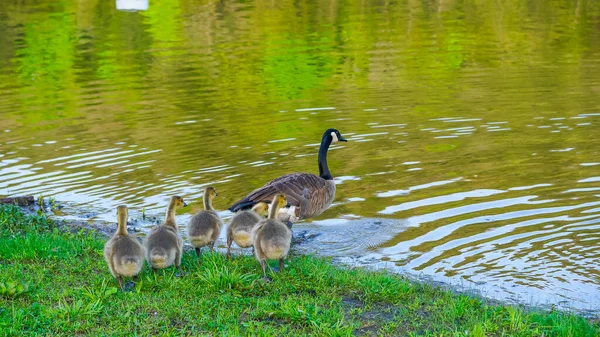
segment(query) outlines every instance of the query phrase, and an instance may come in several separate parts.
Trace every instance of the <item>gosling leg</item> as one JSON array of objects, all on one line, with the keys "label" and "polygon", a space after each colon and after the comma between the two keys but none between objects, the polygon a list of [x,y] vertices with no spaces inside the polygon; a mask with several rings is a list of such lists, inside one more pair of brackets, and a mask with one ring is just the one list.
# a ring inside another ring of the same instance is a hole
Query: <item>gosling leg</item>
[{"label": "gosling leg", "polygon": [[263,280],[266,282],[270,282],[270,280],[266,275],[266,261],[264,260],[260,260],[261,267],[263,272]]},{"label": "gosling leg", "polygon": [[121,289],[123,289],[123,283],[122,276],[119,275],[116,277],[118,282]]},{"label": "gosling leg", "polygon": [[196,254],[199,259],[200,256],[200,248],[196,247],[195,250]]},{"label": "gosling leg", "polygon": [[233,240],[232,239],[229,235],[227,238],[227,252],[226,254],[227,258],[231,258],[231,254],[230,250],[232,243]]},{"label": "gosling leg", "polygon": [[182,270],[181,269],[182,252],[177,250],[176,254],[174,263],[178,270]]},{"label": "gosling leg", "polygon": [[279,259],[279,272],[282,272],[284,268],[284,259],[282,258],[283,259]]},{"label": "gosling leg", "polygon": [[215,241],[211,241],[209,245],[210,251],[213,252],[214,252],[214,247]]}]

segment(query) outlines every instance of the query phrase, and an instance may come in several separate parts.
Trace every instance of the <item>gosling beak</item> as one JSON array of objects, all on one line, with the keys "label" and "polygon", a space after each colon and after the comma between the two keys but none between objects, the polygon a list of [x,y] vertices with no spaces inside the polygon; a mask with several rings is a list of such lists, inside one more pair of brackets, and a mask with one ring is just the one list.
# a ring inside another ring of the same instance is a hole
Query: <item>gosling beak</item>
[{"label": "gosling beak", "polygon": [[288,201],[285,207],[287,208],[291,207],[291,205]]},{"label": "gosling beak", "polygon": [[339,141],[346,142],[347,142],[347,139],[346,139],[342,136],[340,134]]},{"label": "gosling beak", "polygon": [[187,207],[188,205],[185,201],[183,204],[184,207]]},{"label": "gosling beak", "polygon": [[216,192],[215,191],[215,196],[219,196],[220,195]]}]

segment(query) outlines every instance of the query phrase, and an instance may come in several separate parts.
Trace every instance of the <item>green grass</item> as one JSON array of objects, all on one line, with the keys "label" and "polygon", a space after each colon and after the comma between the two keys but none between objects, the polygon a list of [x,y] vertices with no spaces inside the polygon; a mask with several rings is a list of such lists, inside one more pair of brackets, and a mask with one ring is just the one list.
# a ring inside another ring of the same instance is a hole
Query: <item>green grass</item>
[{"label": "green grass", "polygon": [[126,292],[117,289],[117,283],[110,275],[102,256],[103,241],[92,234],[60,232],[45,216],[26,216],[16,207],[0,205],[0,282],[21,285],[25,291],[0,297],[0,335],[141,335],[296,336],[309,335],[332,336],[367,335],[408,336],[600,336],[600,327],[580,317],[559,312],[530,312],[514,307],[491,306],[479,299],[455,294],[427,285],[413,283],[399,276],[386,273],[334,267],[325,259],[303,256],[292,257],[283,273],[271,275],[272,283],[262,283],[259,264],[252,257],[237,257],[228,262],[221,253],[205,254],[201,266],[192,251],[184,254],[183,261],[184,276],[180,276],[173,268],[154,273],[145,267],[134,290]]}]

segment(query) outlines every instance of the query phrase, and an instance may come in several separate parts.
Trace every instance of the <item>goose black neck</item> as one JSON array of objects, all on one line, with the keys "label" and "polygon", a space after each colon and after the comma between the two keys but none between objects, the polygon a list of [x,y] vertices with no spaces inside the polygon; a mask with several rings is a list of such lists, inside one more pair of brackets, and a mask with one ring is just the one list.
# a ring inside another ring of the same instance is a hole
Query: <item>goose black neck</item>
[{"label": "goose black neck", "polygon": [[319,174],[322,179],[328,180],[332,180],[333,178],[329,170],[327,162],[327,153],[332,140],[331,136],[328,134],[323,135],[323,136],[318,155]]}]

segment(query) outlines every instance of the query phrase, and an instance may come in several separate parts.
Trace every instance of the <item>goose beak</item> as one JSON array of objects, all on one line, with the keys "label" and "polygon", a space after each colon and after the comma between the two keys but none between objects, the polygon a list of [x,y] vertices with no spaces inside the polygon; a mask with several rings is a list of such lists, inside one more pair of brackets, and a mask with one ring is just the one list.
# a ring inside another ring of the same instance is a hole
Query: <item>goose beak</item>
[{"label": "goose beak", "polygon": [[291,207],[291,205],[288,201],[285,207],[287,208]]},{"label": "goose beak", "polygon": [[183,204],[184,207],[187,207],[188,205],[185,201]]},{"label": "goose beak", "polygon": [[343,136],[340,136],[339,139],[339,141],[346,142],[347,142],[347,138],[346,140]]}]

